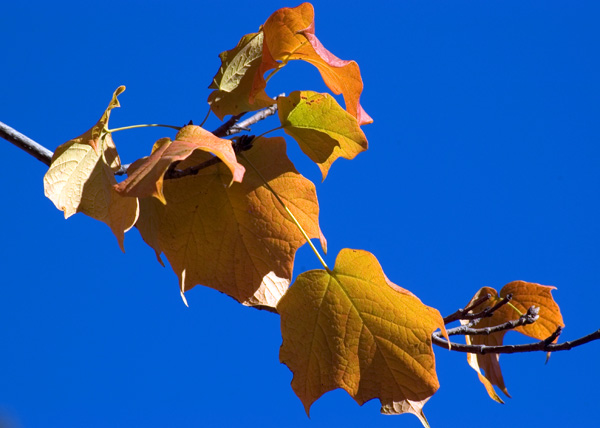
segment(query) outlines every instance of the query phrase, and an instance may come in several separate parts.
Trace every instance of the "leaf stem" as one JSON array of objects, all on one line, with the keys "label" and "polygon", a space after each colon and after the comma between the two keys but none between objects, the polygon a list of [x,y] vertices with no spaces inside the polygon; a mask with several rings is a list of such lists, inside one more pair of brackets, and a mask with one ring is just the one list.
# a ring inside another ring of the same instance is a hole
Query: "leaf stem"
[{"label": "leaf stem", "polygon": [[209,117],[211,112],[212,111],[210,107],[209,107],[208,111],[204,119],[200,125],[198,126],[202,127],[205,124]]},{"label": "leaf stem", "polygon": [[305,239],[326,271],[330,272],[329,268],[322,257],[319,252],[314,245],[306,232],[299,222],[284,202],[271,186],[265,178],[260,172],[253,164],[242,152],[237,155],[244,159],[257,174],[260,177],[267,188],[275,197],[278,201],[283,207],[295,224],[302,234]]},{"label": "leaf stem", "polygon": [[134,125],[117,128],[107,130],[107,132],[111,133],[126,130],[138,128],[151,127],[163,127],[170,128],[178,130],[181,130],[181,127],[177,126],[162,124],[141,124],[137,125]]}]

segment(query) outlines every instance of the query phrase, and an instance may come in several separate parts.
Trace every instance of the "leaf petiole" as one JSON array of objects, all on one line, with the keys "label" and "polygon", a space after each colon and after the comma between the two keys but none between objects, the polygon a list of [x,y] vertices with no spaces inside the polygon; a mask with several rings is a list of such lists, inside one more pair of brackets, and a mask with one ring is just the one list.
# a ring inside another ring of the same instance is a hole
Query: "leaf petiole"
[{"label": "leaf petiole", "polygon": [[249,160],[242,152],[237,155],[244,159],[247,163],[257,174],[262,180],[266,187],[275,197],[285,210],[302,234],[306,241],[309,245],[326,271],[331,272],[321,255],[314,245],[304,229],[285,203],[270,185],[263,175],[260,172]]},{"label": "leaf petiole", "polygon": [[178,130],[182,130],[182,127],[170,125],[162,124],[140,124],[138,125],[134,125],[117,128],[111,129],[107,129],[106,131],[110,133],[126,130],[138,128],[151,127],[163,127],[170,128]]}]

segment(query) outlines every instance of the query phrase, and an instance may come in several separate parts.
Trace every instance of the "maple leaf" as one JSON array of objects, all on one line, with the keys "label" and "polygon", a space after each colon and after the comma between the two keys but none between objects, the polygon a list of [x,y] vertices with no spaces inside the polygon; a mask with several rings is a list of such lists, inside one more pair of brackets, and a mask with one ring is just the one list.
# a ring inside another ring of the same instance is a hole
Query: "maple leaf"
[{"label": "maple leaf", "polygon": [[187,159],[195,150],[201,150],[213,153],[229,168],[232,174],[232,181],[241,182],[245,171],[244,167],[238,163],[230,140],[218,138],[211,133],[198,126],[189,125],[184,127],[177,133],[175,141],[165,138],[156,142],[152,154],[148,157],[135,162],[128,170],[129,175],[127,179],[115,186],[115,190],[124,196],[144,197],[154,196],[164,204],[166,203],[163,193],[163,182],[164,174],[172,163]]},{"label": "maple leaf", "polygon": [[279,97],[277,101],[280,120],[284,131],[295,139],[304,153],[319,166],[324,180],[327,175],[329,168],[336,159],[340,157],[352,159],[359,153],[366,150],[368,146],[368,142],[355,117],[343,110],[332,96],[310,91],[296,91],[285,97]]},{"label": "maple leaf", "polygon": [[51,164],[44,178],[45,195],[54,203],[56,207],[64,212],[65,218],[79,212],[106,223],[114,233],[122,250],[124,251],[124,234],[135,224],[139,212],[138,201],[134,198],[126,198],[118,194],[112,187],[117,183],[113,173],[120,167],[120,161],[111,135],[107,130],[111,109],[120,106],[117,96],[126,89],[122,85],[114,93],[111,102],[96,125],[82,135],[63,144],[57,148],[52,158]]},{"label": "maple leaf", "polygon": [[443,319],[438,311],[425,305],[411,293],[389,282],[375,256],[365,251],[344,249],[339,253],[333,271],[317,270],[301,273],[276,307],[281,317],[283,343],[280,350],[280,359],[294,374],[291,385],[308,413],[313,402],[326,392],[339,388],[346,390],[360,405],[374,398],[379,398],[382,405],[381,411],[388,414],[413,413],[427,426],[422,407],[439,387],[432,348],[431,334],[438,328],[445,332]]},{"label": "maple leaf", "polygon": [[282,8],[272,14],[262,27],[264,35],[262,59],[254,79],[250,100],[266,87],[265,72],[283,67],[289,60],[303,60],[315,66],[319,71],[326,85],[337,95],[342,94],[345,102],[347,111],[358,120],[359,125],[371,123],[372,120],[360,105],[359,100],[363,89],[363,85],[358,64],[354,61],[347,61],[339,59],[325,48],[314,34],[314,9],[310,3],[304,3],[295,8]]},{"label": "maple leaf", "polygon": [[[164,181],[165,206],[154,198],[141,199],[141,213],[137,225],[145,241],[159,254],[164,253],[180,280],[181,291],[185,292],[199,283],[227,294],[245,305],[254,306],[274,307],[290,283],[295,252],[305,241],[301,233],[255,171],[247,168],[243,181],[228,186],[231,181],[231,171],[220,163],[199,171],[198,175]],[[318,223],[318,204],[314,185],[298,173],[286,155],[285,140],[280,137],[255,139],[252,149],[244,154],[286,204],[311,238],[322,238]],[[210,158],[208,154],[196,150],[194,155],[185,161],[184,166]]]},{"label": "maple leaf", "polygon": [[263,89],[256,92],[250,103],[250,97],[255,75],[261,63],[263,47],[263,31],[245,35],[234,49],[223,52],[219,55],[221,60],[221,66],[208,89],[215,89],[209,94],[208,102],[213,112],[222,120],[226,114],[235,115],[243,112],[252,111],[267,107],[275,103],[273,99],[269,97]]},{"label": "maple leaf", "polygon": [[[476,324],[476,328],[483,328],[496,326],[517,319],[532,306],[539,308],[539,318],[532,324],[517,327],[513,330],[542,341],[552,335],[559,326],[564,327],[563,319],[558,306],[550,293],[555,287],[520,281],[514,281],[504,285],[499,294],[494,288],[484,287],[478,291],[471,301],[472,302],[484,295],[489,294],[493,297],[477,308],[478,312],[488,307],[492,307],[506,296],[512,294],[510,303],[502,306],[489,317],[484,317]],[[468,363],[479,373],[479,378],[491,398],[501,403],[502,399],[497,395],[492,385],[496,385],[506,396],[510,397],[504,382],[499,363],[499,354],[488,354],[480,355],[468,354]],[[484,335],[466,336],[467,342],[477,345],[497,346],[502,345],[506,331]],[[479,368],[484,369],[484,375],[480,372]]]}]

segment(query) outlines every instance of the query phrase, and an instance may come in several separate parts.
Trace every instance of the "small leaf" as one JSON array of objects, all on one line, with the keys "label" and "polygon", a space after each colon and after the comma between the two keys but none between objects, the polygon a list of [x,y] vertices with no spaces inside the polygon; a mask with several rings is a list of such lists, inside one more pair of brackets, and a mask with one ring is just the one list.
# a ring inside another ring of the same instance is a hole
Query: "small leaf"
[{"label": "small leaf", "polygon": [[334,98],[327,94],[322,94],[309,91],[296,91],[286,97],[277,98],[278,112],[284,131],[298,142],[303,152],[319,165],[324,180],[330,167],[335,160],[340,157],[352,159],[359,153],[366,150],[368,146],[368,142],[355,117],[344,111]]},{"label": "small leaf", "polygon": [[[164,182],[164,194],[167,204],[163,205],[154,198],[141,199],[141,214],[137,226],[144,240],[159,254],[163,252],[180,280],[181,290],[186,292],[199,283],[227,294],[245,305],[274,307],[290,283],[295,252],[305,242],[303,236],[254,170],[248,168],[242,182],[227,186],[231,181],[231,172],[224,164],[217,164],[199,171],[197,175]],[[286,155],[284,138],[260,138],[254,141],[253,148],[245,153],[245,157],[253,163],[298,219],[310,237],[317,238],[321,236],[318,220],[319,209],[314,185],[296,171]],[[207,153],[198,151],[182,163],[183,167],[210,158]]]},{"label": "small leaf", "polygon": [[388,414],[413,413],[428,427],[421,408],[439,387],[432,348],[431,334],[438,328],[445,332],[443,320],[438,311],[424,305],[411,293],[389,282],[376,258],[367,251],[344,249],[338,254],[334,271],[314,270],[301,274],[276,306],[281,318],[283,342],[280,352],[280,359],[293,373],[292,387],[304,405],[307,415],[313,402],[326,392],[339,388],[346,390],[360,405],[374,398],[379,398],[382,405],[381,411]]},{"label": "small leaf", "polygon": [[232,181],[241,182],[245,171],[244,167],[238,163],[230,140],[222,139],[198,126],[190,125],[181,129],[173,142],[167,138],[159,140],[155,143],[152,154],[147,158],[133,164],[128,171],[129,175],[127,179],[115,186],[115,190],[124,196],[146,197],[153,196],[162,202],[166,203],[163,193],[163,178],[166,171],[173,162],[177,162],[187,159],[196,149],[215,154],[229,168],[233,176]]},{"label": "small leaf", "polygon": [[326,85],[337,95],[342,94],[346,105],[346,110],[353,116],[357,118],[359,125],[371,123],[371,119],[360,105],[359,101],[363,88],[363,84],[358,64],[354,61],[347,61],[339,59],[326,49],[317,38],[314,33],[314,11],[311,3],[304,3],[295,8],[282,8],[271,15],[263,26],[264,37],[262,61],[255,76],[251,97],[263,90],[267,86],[263,74],[272,69],[279,69],[285,65],[291,60],[303,60],[315,66],[319,71]]},{"label": "small leaf", "polygon": [[117,238],[120,246],[124,252],[124,235],[135,223],[139,212],[137,199],[121,197],[113,188],[116,181],[113,174],[120,166],[120,161],[110,133],[106,131],[111,110],[119,105],[117,96],[126,89],[122,85],[115,92],[109,105],[96,125],[79,137],[69,141],[58,147],[54,153],[50,167],[44,178],[45,195],[65,214],[65,219],[78,212],[107,223]]},{"label": "small leaf", "polygon": [[255,75],[262,60],[263,42],[263,31],[257,33],[253,33],[243,36],[236,48],[220,53],[221,66],[208,89],[215,89],[209,96],[208,101],[212,111],[222,120],[228,114],[235,115],[243,112],[257,110],[270,106],[276,102],[262,90],[256,92],[250,103],[250,95]]},{"label": "small leaf", "polygon": [[[471,302],[488,293],[493,297],[485,303],[477,307],[477,312],[493,306],[509,294],[513,294],[509,304],[504,305],[494,312],[493,316],[483,318],[476,324],[476,328],[483,328],[496,326],[517,319],[532,306],[539,308],[539,319],[532,324],[518,327],[513,330],[542,341],[552,335],[559,326],[565,326],[558,306],[552,297],[551,292],[555,287],[520,281],[514,281],[505,285],[498,294],[493,288],[484,287],[476,293]],[[480,379],[486,388],[490,397],[496,401],[502,402],[491,385],[495,385],[501,389],[506,396],[510,397],[503,378],[499,363],[499,354],[490,354],[478,355],[468,354],[468,362],[479,374]],[[491,346],[502,345],[506,330],[488,335],[466,336],[468,343]],[[483,380],[478,368],[484,369],[485,374]]]}]

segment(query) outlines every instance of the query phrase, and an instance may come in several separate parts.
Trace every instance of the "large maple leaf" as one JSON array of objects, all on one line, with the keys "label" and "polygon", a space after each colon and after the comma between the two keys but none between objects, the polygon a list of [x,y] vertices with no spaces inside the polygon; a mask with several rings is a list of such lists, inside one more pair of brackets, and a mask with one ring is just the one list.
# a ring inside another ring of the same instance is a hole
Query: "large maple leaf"
[{"label": "large maple leaf", "polygon": [[391,283],[386,277],[375,256],[365,251],[343,249],[337,258],[333,271],[315,270],[301,274],[276,306],[281,318],[283,342],[280,352],[280,360],[288,366],[293,373],[292,387],[308,413],[313,402],[326,392],[343,387],[360,405],[374,398],[380,398],[383,414],[413,413],[427,426],[422,407],[439,387],[432,348],[431,334],[438,328],[445,332],[443,319],[437,310],[425,305],[411,293]]},{"label": "large maple leaf", "polygon": [[328,94],[323,94],[310,91],[296,91],[285,97],[281,97],[277,99],[279,117],[284,131],[295,139],[304,153],[319,166],[324,180],[334,160],[340,157],[352,159],[359,153],[366,150],[368,146],[368,142],[355,117],[343,110],[333,97]]},{"label": "large maple leaf", "polygon": [[[260,171],[261,177],[247,165],[243,182],[230,185],[232,173],[225,165],[219,164],[200,170],[197,175],[164,181],[165,206],[155,198],[141,199],[141,213],[137,225],[145,241],[159,254],[164,253],[179,278],[182,293],[199,284],[213,288],[229,295],[245,305],[274,307],[290,283],[295,252],[306,241],[285,210],[263,183],[263,177],[290,209],[311,238],[322,238],[318,223],[318,204],[314,185],[299,174],[286,156],[284,138],[260,138],[254,141],[253,148],[245,153],[246,158]],[[185,161],[184,166],[206,160],[210,155],[197,151],[194,155]]]},{"label": "large maple leaf", "polygon": [[[563,328],[564,322],[558,306],[550,293],[555,287],[548,286],[522,281],[514,281],[504,285],[499,294],[494,288],[484,287],[478,291],[470,303],[487,294],[493,296],[486,303],[477,307],[477,312],[493,306],[508,295],[512,295],[510,302],[496,310],[491,317],[485,317],[479,320],[475,327],[480,328],[492,327],[517,319],[532,306],[539,308],[539,318],[532,324],[517,327],[513,330],[542,341],[552,335],[559,326]],[[468,361],[472,368],[478,372],[479,378],[491,398],[499,402],[503,402],[494,389],[492,385],[499,387],[506,396],[510,397],[503,378],[499,363],[499,354],[486,354],[482,355],[468,354]],[[467,336],[467,342],[477,345],[497,346],[502,345],[506,330],[488,335],[479,335]],[[479,369],[484,369],[483,375]]]},{"label": "large maple leaf", "polygon": [[122,250],[124,250],[124,235],[135,223],[139,212],[137,199],[123,197],[112,188],[117,183],[113,173],[120,167],[120,161],[111,135],[107,130],[111,110],[119,105],[117,96],[126,89],[122,85],[114,92],[112,100],[100,119],[92,128],[80,136],[65,143],[56,149],[49,169],[44,178],[45,195],[54,203],[56,207],[64,212],[66,219],[78,211],[107,224],[116,236]]},{"label": "large maple leaf", "polygon": [[267,85],[263,74],[272,69],[279,69],[291,60],[303,60],[315,66],[319,71],[326,85],[337,95],[342,94],[346,105],[346,110],[358,120],[359,125],[371,123],[371,119],[361,106],[359,101],[363,88],[363,84],[358,64],[354,61],[341,60],[327,50],[315,36],[314,25],[314,9],[310,3],[304,3],[295,8],[282,8],[272,14],[261,28],[264,34],[263,51],[260,64],[255,76],[251,95],[254,96],[261,93]]}]

